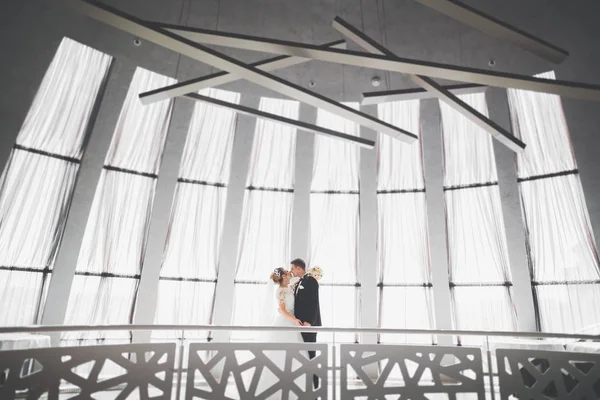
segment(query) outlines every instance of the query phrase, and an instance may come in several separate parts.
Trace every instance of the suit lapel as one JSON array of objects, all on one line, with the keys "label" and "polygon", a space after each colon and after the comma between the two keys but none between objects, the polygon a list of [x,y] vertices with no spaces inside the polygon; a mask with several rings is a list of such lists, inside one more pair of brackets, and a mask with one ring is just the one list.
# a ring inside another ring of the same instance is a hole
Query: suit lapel
[{"label": "suit lapel", "polygon": [[304,275],[298,282],[295,288],[294,292],[294,296],[296,297],[298,293],[299,289],[300,285],[301,286],[304,279]]}]

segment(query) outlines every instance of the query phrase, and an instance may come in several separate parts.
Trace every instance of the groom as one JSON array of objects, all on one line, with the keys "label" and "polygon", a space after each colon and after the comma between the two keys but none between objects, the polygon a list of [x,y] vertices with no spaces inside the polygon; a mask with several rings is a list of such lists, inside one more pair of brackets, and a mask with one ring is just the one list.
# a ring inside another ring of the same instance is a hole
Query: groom
[{"label": "groom", "polygon": [[[291,261],[291,271],[292,275],[300,279],[294,290],[295,305],[294,312],[296,318],[302,322],[303,326],[321,326],[321,319],[319,301],[319,284],[315,278],[306,273],[306,265],[303,259],[298,258]],[[301,332],[304,342],[316,342],[317,333],[307,333]],[[316,375],[313,378],[314,387],[318,388],[318,379]],[[316,355],[315,351],[309,351],[309,358],[313,359]]]}]

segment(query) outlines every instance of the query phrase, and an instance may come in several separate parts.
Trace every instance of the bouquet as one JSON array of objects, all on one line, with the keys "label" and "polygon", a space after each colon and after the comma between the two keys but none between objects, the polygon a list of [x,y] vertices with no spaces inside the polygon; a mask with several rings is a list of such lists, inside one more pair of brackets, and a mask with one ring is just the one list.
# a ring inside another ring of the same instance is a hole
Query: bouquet
[{"label": "bouquet", "polygon": [[313,267],[308,270],[308,274],[318,281],[319,280],[321,279],[323,275],[323,271],[322,270],[319,266],[314,266],[316,267]]}]

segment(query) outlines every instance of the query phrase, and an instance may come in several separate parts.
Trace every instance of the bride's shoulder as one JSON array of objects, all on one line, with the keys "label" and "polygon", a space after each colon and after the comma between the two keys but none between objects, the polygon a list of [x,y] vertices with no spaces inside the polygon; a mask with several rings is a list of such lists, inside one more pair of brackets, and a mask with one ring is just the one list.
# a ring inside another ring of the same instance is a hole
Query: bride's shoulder
[{"label": "bride's shoulder", "polygon": [[277,297],[279,300],[283,300],[290,292],[291,294],[291,288],[287,287],[280,287],[278,288],[277,289]]}]

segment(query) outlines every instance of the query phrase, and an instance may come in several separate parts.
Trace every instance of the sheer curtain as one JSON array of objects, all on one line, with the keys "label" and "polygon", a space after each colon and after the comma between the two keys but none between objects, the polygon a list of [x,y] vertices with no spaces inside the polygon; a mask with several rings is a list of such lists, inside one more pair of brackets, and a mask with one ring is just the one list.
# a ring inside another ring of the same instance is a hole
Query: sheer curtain
[{"label": "sheer curtain", "polygon": [[[307,261],[310,266],[320,266],[324,272],[320,287],[321,311],[323,326],[356,327],[358,322],[360,294],[358,276],[359,193],[359,185],[360,155],[358,147],[341,141],[317,135],[314,144],[314,157],[310,201],[310,255]],[[317,110],[317,125],[359,137],[359,125],[323,110]],[[354,342],[358,338],[353,334],[319,334],[319,341],[337,341]],[[358,109],[358,103],[346,103],[350,107]]]},{"label": "sheer curtain", "polygon": [[[379,271],[379,327],[384,328],[416,328],[431,329],[435,327],[432,293],[425,193],[422,159],[421,142],[410,145],[404,144],[386,135],[378,134],[378,183],[377,187],[378,211],[378,229],[377,244]],[[420,101],[411,101],[391,102],[378,105],[378,117],[384,121],[412,132],[420,132]],[[432,343],[432,336],[399,335],[391,335],[381,334],[379,341],[385,343]]]},{"label": "sheer curtain", "polygon": [[[600,309],[596,306],[600,300],[600,273],[597,250],[565,118],[560,98],[554,95],[510,89],[508,95],[513,129],[528,145],[524,152],[517,157],[517,167],[524,220],[526,225],[530,270],[533,283],[540,330],[550,332],[575,332],[600,322]],[[537,76],[548,79],[555,79],[554,71]]]},{"label": "sheer curtain", "polygon": [[[277,267],[289,268],[290,256],[293,197],[294,160],[296,141],[296,129],[269,121],[257,119],[245,194],[238,250],[235,284],[235,299],[232,320],[233,325],[256,325],[260,323],[260,297],[255,294],[266,285],[274,285],[269,280],[270,273]],[[258,109],[293,119],[298,119],[299,102],[262,97]],[[252,333],[237,332],[231,334],[231,340],[252,340]]]},{"label": "sheer curtain", "polygon": [[[453,304],[453,321],[455,329],[478,330],[516,330],[516,313],[511,295],[511,280],[505,230],[502,212],[491,135],[441,101],[444,159],[444,185],[448,238],[448,254],[451,289]],[[458,96],[482,114],[487,115],[487,106],[484,93]],[[463,338],[463,342],[474,339]]]},{"label": "sheer curtain", "polygon": [[0,310],[0,326],[33,324],[39,322],[45,300],[45,288],[51,272],[66,220],[93,110],[112,61],[112,57],[67,38],[63,38],[38,90],[19,133],[9,160],[0,179],[0,304],[4,305]]},{"label": "sheer curtain", "polygon": [[[212,320],[213,301],[218,268],[218,259],[226,200],[232,149],[237,119],[234,111],[198,102],[195,106],[188,133],[175,194],[161,270],[155,324],[210,324]],[[203,90],[201,94],[237,104],[240,98],[238,93],[214,89]],[[155,331],[152,338],[183,338],[180,332],[174,333]],[[187,331],[185,339],[208,339],[208,332]]]},{"label": "sheer curtain", "polygon": [[[171,116],[172,100],[160,102],[144,107],[138,99],[138,93],[175,83],[173,79],[139,68],[135,73],[118,120],[111,144],[97,188],[84,235],[71,291],[65,320],[65,324],[125,324],[131,322],[134,300],[141,271],[160,160]],[[131,338],[129,332],[100,332],[96,333],[67,333],[62,336],[64,340],[83,339],[110,339],[118,341],[127,341]]]}]

